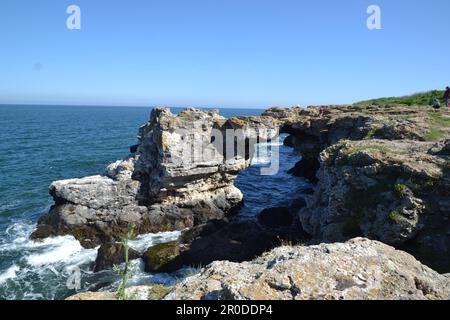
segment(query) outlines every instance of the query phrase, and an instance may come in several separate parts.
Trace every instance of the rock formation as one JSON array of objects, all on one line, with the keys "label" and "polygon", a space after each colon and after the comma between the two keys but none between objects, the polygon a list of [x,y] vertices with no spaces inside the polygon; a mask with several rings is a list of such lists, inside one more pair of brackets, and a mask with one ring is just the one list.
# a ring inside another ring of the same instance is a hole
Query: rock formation
[{"label": "rock formation", "polygon": [[429,265],[439,270],[449,270],[450,262],[450,173],[448,169],[448,156],[439,155],[441,149],[431,142],[423,142],[404,140],[395,141],[379,140],[365,140],[361,141],[343,141],[324,150],[320,156],[321,167],[317,175],[319,181],[314,194],[306,197],[308,206],[299,212],[303,228],[318,241],[341,241],[356,236],[362,236],[380,241],[414,253]]},{"label": "rock formation", "polygon": [[338,300],[415,299],[450,299],[450,278],[440,274],[423,265],[408,254],[378,242],[360,238],[356,238],[345,243],[325,244],[307,247],[299,246],[286,246],[277,248],[250,262],[236,263],[225,261],[214,262],[197,275],[190,277],[178,285],[164,299],[188,300],[215,300],[219,299],[236,300]]},{"label": "rock formation", "polygon": [[304,230],[313,236],[315,243],[324,242],[343,241],[355,236],[362,236],[381,241],[408,251],[430,266],[444,272],[450,271],[450,242],[449,151],[450,123],[450,111],[433,112],[425,107],[379,106],[343,106],[339,107],[283,110],[283,109],[268,110],[264,115],[276,116],[284,122],[282,130],[292,135],[286,143],[300,151],[302,159],[292,171],[295,174],[308,178],[317,184],[313,195],[306,196],[307,204],[298,214]]},{"label": "rock formation", "polygon": [[[41,219],[32,237],[38,239],[50,236],[72,234],[87,248],[123,239],[130,223],[136,226],[138,233],[184,230],[179,243],[148,249],[146,259],[148,271],[170,270],[182,265],[204,265],[217,260],[245,261],[290,239],[315,244],[326,242],[344,242],[358,235],[380,241],[411,253],[422,262],[442,272],[450,272],[450,110],[434,112],[423,107],[385,106],[330,106],[306,108],[271,108],[260,116],[225,119],[217,113],[188,109],[176,115],[165,109],[153,109],[149,123],[139,129],[139,143],[133,147],[134,156],[109,165],[104,175],[53,182],[49,189],[55,203],[48,214]],[[307,247],[281,247],[249,263],[215,262],[199,276],[191,278],[175,289],[169,298],[290,299],[449,299],[448,279],[422,265],[411,256],[375,241],[357,239],[348,242]],[[278,130],[291,135],[284,143],[297,150],[301,159],[290,173],[310,179],[315,186],[313,191],[299,197],[299,203],[288,208],[267,208],[256,221],[240,222],[226,219],[238,210],[243,200],[243,194],[233,185],[237,174],[249,165],[256,143],[270,139],[278,134]],[[233,130],[233,137],[227,134],[229,128]]]},{"label": "rock formation", "polygon": [[[120,239],[126,234],[128,224],[133,223],[140,233],[180,230],[231,214],[239,207],[243,199],[242,193],[233,184],[238,172],[250,163],[252,148],[258,137],[267,138],[273,133],[253,133],[252,119],[225,119],[216,112],[206,112],[195,109],[188,109],[175,116],[167,109],[153,109],[149,123],[139,129],[139,144],[136,148],[136,154],[131,158],[111,164],[107,169],[105,175],[53,182],[49,188],[55,202],[48,215],[40,219],[37,230],[32,235],[33,240],[50,236],[72,234],[86,247],[94,247],[100,244]],[[225,130],[240,127],[244,130],[239,138],[247,141],[247,149],[241,150],[227,149]]]}]

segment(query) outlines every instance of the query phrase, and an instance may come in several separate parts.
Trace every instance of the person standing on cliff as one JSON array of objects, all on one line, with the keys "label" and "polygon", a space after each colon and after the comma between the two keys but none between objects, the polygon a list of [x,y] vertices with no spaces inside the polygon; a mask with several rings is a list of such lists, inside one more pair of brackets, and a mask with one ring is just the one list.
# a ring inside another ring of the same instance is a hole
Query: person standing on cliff
[{"label": "person standing on cliff", "polygon": [[449,104],[450,96],[450,87],[447,86],[443,98],[445,100],[445,104],[447,108],[450,108]]}]

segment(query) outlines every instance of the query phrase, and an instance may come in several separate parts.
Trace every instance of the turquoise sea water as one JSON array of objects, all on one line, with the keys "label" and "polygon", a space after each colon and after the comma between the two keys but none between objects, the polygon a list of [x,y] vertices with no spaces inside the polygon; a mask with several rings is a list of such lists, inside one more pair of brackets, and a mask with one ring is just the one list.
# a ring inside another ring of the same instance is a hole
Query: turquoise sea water
[{"label": "turquoise sea water", "polygon": [[[129,155],[128,146],[135,144],[138,128],[148,120],[152,108],[122,107],[17,106],[0,106],[0,299],[62,299],[76,291],[67,288],[66,282],[72,267],[79,267],[82,272],[82,291],[110,287],[117,279],[113,272],[107,271],[95,275],[90,272],[90,265],[95,258],[96,251],[83,249],[73,237],[61,237],[34,243],[28,239],[39,217],[47,212],[53,201],[48,194],[48,187],[51,181],[101,174],[108,164]],[[287,175],[286,171],[295,164],[299,157],[292,149],[281,147],[282,166],[278,175],[263,178],[257,174],[259,163],[242,172],[236,183],[246,197],[245,206],[240,213],[242,217],[252,217],[264,208],[284,204],[308,186],[303,180]],[[181,278],[190,270],[185,269],[171,275],[159,274],[144,274],[140,268],[133,280],[136,284],[153,282],[169,284]],[[153,235],[143,235],[131,245],[138,249],[143,249],[156,243],[168,241],[177,237],[178,232]],[[221,114],[226,117],[242,115],[258,115],[263,110],[245,109],[222,109]],[[171,109],[176,113],[182,109]]]}]

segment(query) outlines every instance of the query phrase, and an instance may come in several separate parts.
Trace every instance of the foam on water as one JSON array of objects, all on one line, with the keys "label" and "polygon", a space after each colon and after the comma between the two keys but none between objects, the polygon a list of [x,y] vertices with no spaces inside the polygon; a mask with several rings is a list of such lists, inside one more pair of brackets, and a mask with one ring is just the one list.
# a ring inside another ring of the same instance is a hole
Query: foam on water
[{"label": "foam on water", "polygon": [[8,269],[4,273],[0,274],[0,283],[2,283],[9,279],[13,279],[17,277],[17,271],[21,270],[20,269],[18,266],[14,265]]},{"label": "foam on water", "polygon": [[157,244],[169,242],[177,240],[182,233],[179,231],[172,232],[164,232],[160,233],[152,234],[139,235],[136,239],[129,241],[130,247],[140,252],[144,251],[148,248]]},{"label": "foam on water", "polygon": [[[41,241],[33,241],[29,238],[37,225],[27,221],[18,221],[8,227],[1,238],[0,251],[0,257],[12,257],[14,262],[6,268],[4,272],[0,273],[0,299],[60,299],[77,292],[73,289],[69,289],[66,284],[75,267],[81,271],[81,291],[90,290],[113,290],[120,282],[120,278],[111,269],[95,275],[91,270],[96,257],[98,248],[86,249],[72,236],[62,236],[45,239]],[[137,266],[136,272],[130,281],[130,285],[138,285],[154,283],[169,285],[184,277],[184,274],[192,272],[190,268],[183,269],[173,274],[149,274],[144,272],[144,266],[142,261],[139,259],[132,262]],[[180,235],[180,231],[141,235],[130,241],[130,247],[142,252],[146,249],[157,244],[176,240]]]}]

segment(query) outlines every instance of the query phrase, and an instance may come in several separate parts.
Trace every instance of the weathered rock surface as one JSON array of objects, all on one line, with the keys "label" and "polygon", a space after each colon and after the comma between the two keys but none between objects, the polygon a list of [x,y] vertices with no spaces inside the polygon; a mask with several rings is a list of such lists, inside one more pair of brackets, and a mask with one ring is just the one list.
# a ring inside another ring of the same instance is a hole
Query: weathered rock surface
[{"label": "weathered rock surface", "polygon": [[[170,290],[169,288],[160,285],[156,285],[150,286],[144,285],[142,286],[133,286],[126,289],[125,292],[126,295],[134,300],[160,300],[165,297]],[[65,299],[69,301],[87,301],[118,300],[116,293],[112,292],[105,291],[103,292],[84,292],[76,294]]]},{"label": "weathered rock surface", "polygon": [[374,139],[428,141],[442,140],[450,137],[450,110],[435,112],[424,106],[326,106],[303,109],[299,108],[272,108],[263,113],[262,117],[271,117],[275,119],[282,131],[291,134],[286,144],[295,148],[302,154],[302,160],[291,172],[316,182],[314,173],[319,167],[318,161],[319,155],[324,149],[343,140],[355,140]]},{"label": "weathered rock surface", "polygon": [[308,206],[300,211],[299,216],[304,230],[313,236],[317,242],[325,241],[329,242],[345,240],[355,236],[363,236],[405,249],[419,257],[421,261],[441,271],[450,270],[450,173],[446,168],[450,159],[448,156],[434,155],[429,152],[437,147],[432,143],[405,140],[399,141],[373,140],[343,141],[324,150],[320,156],[321,167],[317,174],[319,181],[314,194],[306,197]]},{"label": "weathered rock surface", "polygon": [[308,247],[297,246],[279,247],[250,262],[234,263],[225,261],[212,263],[198,275],[189,278],[177,285],[165,299],[189,300],[212,299],[243,300],[303,300],[316,299],[321,300],[400,299],[404,300],[423,299],[450,299],[450,279],[421,264],[410,255],[381,243],[361,238],[356,238],[345,243],[325,244]]},{"label": "weathered rock surface", "polygon": [[140,128],[139,134],[140,142],[136,154],[132,158],[109,165],[105,175],[53,182],[49,190],[55,202],[48,215],[40,219],[38,228],[31,238],[36,239],[59,235],[72,234],[86,247],[94,247],[100,244],[124,238],[129,223],[135,224],[139,233],[179,230],[206,222],[212,219],[220,219],[238,209],[242,201],[243,195],[233,184],[238,172],[249,165],[252,147],[240,152],[231,153],[226,149],[219,133],[223,133],[228,128],[241,127],[243,133],[241,139],[249,139],[258,135],[266,138],[270,136],[269,132],[255,133],[254,127],[259,123],[248,119],[234,119],[227,120],[214,112],[205,112],[194,109],[188,109],[175,116],[167,109],[154,109],[148,124]]},{"label": "weathered rock surface", "polygon": [[[114,265],[119,265],[125,262],[125,249],[122,243],[104,243],[98,250],[97,256],[94,267],[94,272],[99,272],[103,270],[111,269]],[[141,257],[140,253],[129,247],[128,252],[129,260],[137,259]]]}]

